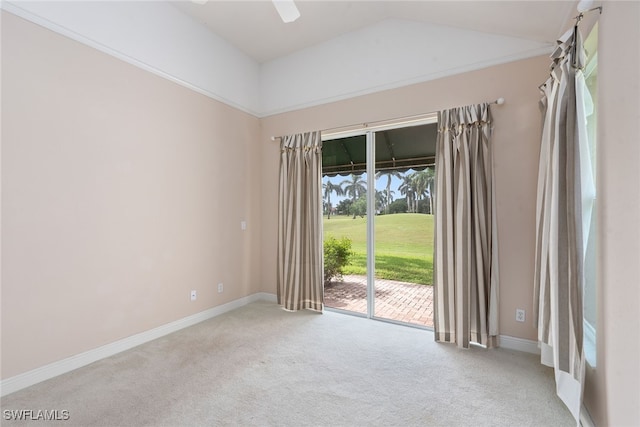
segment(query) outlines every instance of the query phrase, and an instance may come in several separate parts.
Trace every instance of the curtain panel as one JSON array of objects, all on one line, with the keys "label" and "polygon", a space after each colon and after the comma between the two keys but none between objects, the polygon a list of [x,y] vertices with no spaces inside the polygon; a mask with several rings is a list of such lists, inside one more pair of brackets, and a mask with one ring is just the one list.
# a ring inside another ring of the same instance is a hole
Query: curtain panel
[{"label": "curtain panel", "polygon": [[590,101],[582,70],[587,60],[577,26],[562,36],[553,55],[550,76],[542,86],[541,110],[544,119],[539,164],[536,221],[536,252],[534,284],[534,311],[542,363],[554,368],[557,393],[579,423],[584,378],[583,317],[584,261],[588,229],[595,191],[589,154],[585,106]]},{"label": "curtain panel", "polygon": [[489,104],[483,104],[445,110],[438,113],[439,128],[436,149],[436,189],[434,267],[434,327],[436,341],[455,343],[462,348],[468,348],[471,341],[490,347],[495,346],[498,333],[498,268],[493,169],[491,141],[492,126]]},{"label": "curtain panel", "polygon": [[282,137],[281,145],[279,184],[279,190],[277,268],[277,295],[278,303],[288,310],[310,309],[319,311],[323,310],[323,249],[321,161],[321,150],[322,146],[321,133],[319,131]]}]

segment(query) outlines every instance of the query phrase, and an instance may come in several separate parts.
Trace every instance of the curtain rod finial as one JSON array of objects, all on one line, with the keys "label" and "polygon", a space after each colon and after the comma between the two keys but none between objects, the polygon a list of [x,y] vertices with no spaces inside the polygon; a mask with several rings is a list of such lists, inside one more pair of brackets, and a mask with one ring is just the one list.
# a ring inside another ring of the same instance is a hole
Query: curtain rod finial
[{"label": "curtain rod finial", "polygon": [[504,104],[505,100],[503,97],[501,97],[496,100],[496,102],[499,106],[500,105]]}]

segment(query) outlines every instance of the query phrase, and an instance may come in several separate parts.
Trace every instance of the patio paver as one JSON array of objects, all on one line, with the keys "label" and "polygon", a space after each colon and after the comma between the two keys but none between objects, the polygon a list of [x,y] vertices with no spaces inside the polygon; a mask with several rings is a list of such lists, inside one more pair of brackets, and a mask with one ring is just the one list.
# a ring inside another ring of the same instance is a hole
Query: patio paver
[{"label": "patio paver", "polygon": [[[379,279],[375,280],[375,316],[382,318],[426,326],[433,327],[433,286]],[[324,300],[327,307],[336,308],[366,314],[367,310],[366,293],[366,276],[344,276],[342,282],[334,282],[324,287]]]}]

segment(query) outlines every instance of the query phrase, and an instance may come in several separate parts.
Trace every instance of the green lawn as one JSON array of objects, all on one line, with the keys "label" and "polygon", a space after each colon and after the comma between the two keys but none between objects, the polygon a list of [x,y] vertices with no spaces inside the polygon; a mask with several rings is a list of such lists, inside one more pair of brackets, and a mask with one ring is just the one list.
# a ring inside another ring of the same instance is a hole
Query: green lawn
[{"label": "green lawn", "polygon": [[[433,269],[433,216],[424,214],[392,214],[375,217],[376,230],[375,228],[376,252],[375,261],[377,278],[395,280],[423,284],[431,284]],[[366,275],[366,218],[358,218],[354,219],[350,216],[333,216],[328,221],[325,215],[324,222],[324,229],[325,237],[331,235],[337,238],[348,237],[352,242],[352,248],[355,253],[352,263],[345,268],[344,274]]]}]

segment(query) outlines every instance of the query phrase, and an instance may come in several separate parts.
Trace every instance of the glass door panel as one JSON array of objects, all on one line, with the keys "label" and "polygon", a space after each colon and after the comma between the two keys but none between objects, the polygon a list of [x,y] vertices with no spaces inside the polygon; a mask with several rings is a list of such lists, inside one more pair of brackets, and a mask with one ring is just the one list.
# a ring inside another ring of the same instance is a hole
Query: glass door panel
[{"label": "glass door panel", "polygon": [[[432,285],[433,245],[433,199],[434,175],[433,158],[419,148],[421,142],[426,144],[426,137],[432,129],[427,125],[410,128],[396,129],[375,133],[375,215],[374,238],[375,243],[374,316],[378,318],[428,327],[433,327],[433,289]],[[398,167],[394,158],[397,151],[405,152],[415,148],[415,155],[403,155],[411,160]]]},{"label": "glass door panel", "polygon": [[[325,275],[324,293],[325,307],[344,310],[368,316],[367,283],[367,206],[366,202],[367,192],[367,173],[363,170],[355,170],[344,175],[323,175],[323,191]],[[365,147],[359,147],[363,156],[365,152]],[[364,137],[361,142],[365,144]]]},{"label": "glass door panel", "polygon": [[324,306],[362,315],[427,327],[433,327],[433,291],[432,287],[433,243],[434,163],[437,125],[435,118],[429,122],[370,132],[323,141],[323,194],[325,269]]}]

